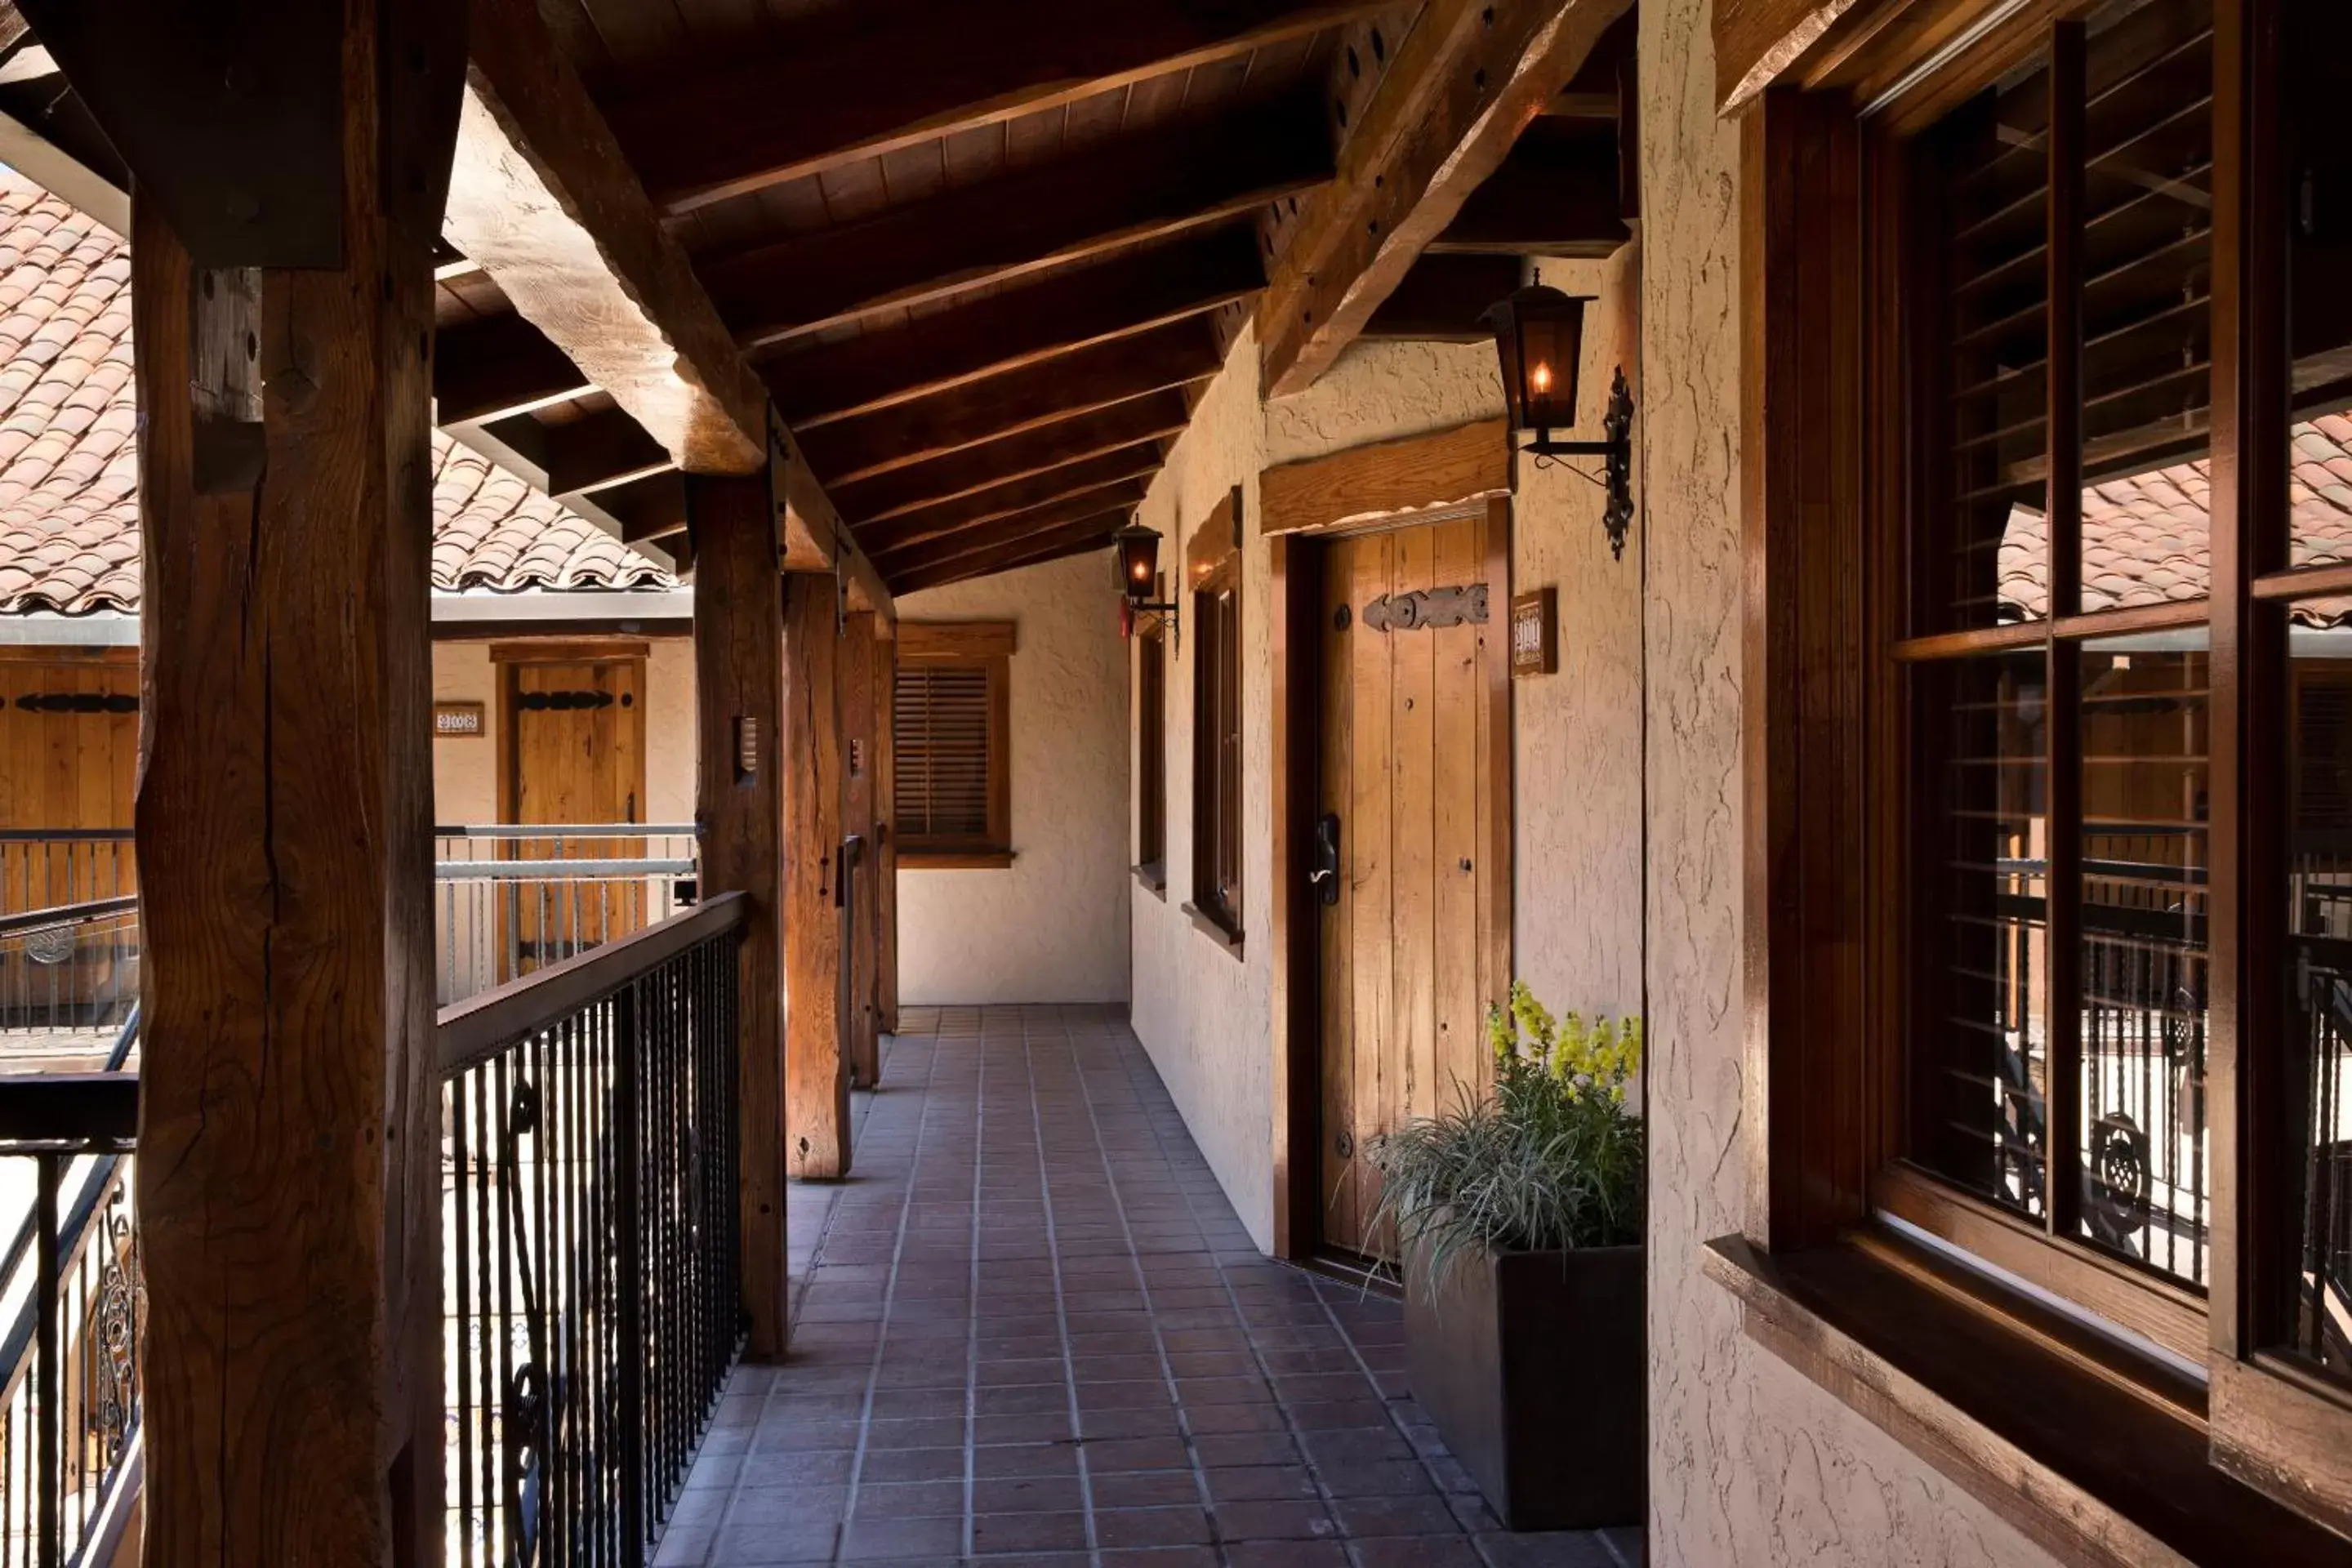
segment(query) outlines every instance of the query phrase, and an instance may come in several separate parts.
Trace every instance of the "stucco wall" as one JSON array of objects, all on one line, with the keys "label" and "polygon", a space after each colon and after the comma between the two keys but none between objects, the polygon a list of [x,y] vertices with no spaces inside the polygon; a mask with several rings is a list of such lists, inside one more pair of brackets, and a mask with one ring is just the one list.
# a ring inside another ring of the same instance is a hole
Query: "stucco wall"
[{"label": "stucco wall", "polygon": [[1738,130],[1715,117],[1708,0],[1645,0],[1640,11],[1644,195],[1643,479],[1650,546],[1646,603],[1649,886],[1646,982],[1650,1019],[1650,1289],[1652,1561],[1664,1568],[1884,1568],[1889,1564],[2027,1564],[2048,1561],[2022,1537],[1897,1444],[1744,1337],[1731,1300],[1699,1274],[1699,1247],[1742,1223],[1740,661]]},{"label": "stucco wall", "polygon": [[[434,740],[435,821],[443,825],[481,824],[498,821],[497,738],[501,718],[488,643],[444,641],[434,644],[433,665],[435,700],[473,700],[485,704],[486,729],[480,737]],[[668,637],[650,641],[646,672],[646,822],[692,823],[695,810],[695,763],[694,656],[690,638]]]},{"label": "stucco wall", "polygon": [[1011,620],[1017,623],[1017,650],[1010,661],[1010,784],[1013,865],[1008,868],[968,870],[902,868],[898,879],[900,995],[905,1004],[1119,1001],[1128,997],[1129,742],[1126,648],[1118,632],[1110,570],[1097,552],[904,596],[897,602],[900,620]]}]

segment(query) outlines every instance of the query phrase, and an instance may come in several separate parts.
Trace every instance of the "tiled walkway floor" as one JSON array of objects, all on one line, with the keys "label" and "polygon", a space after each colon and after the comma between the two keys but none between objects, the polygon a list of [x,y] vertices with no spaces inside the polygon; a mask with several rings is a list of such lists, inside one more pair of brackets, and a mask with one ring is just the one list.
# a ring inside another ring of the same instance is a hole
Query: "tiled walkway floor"
[{"label": "tiled walkway floor", "polygon": [[887,1043],[882,1091],[866,1101],[851,1183],[797,1194],[793,1221],[816,1237],[786,1366],[739,1369],[658,1556],[663,1566],[855,1562],[1031,1563],[1136,1568],[1211,1565],[1635,1568],[1639,1534],[1504,1534],[1405,1394],[1398,1306],[1264,1258],[1250,1242],[1118,1010],[1052,1007],[908,1011],[908,1034]]}]

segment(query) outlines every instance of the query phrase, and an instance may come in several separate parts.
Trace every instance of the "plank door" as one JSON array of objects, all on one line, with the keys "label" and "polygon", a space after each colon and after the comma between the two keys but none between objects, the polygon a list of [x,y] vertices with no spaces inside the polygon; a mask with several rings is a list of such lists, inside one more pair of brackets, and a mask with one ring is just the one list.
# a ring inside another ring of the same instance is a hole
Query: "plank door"
[{"label": "plank door", "polygon": [[[634,657],[559,662],[511,662],[507,665],[501,819],[517,824],[601,826],[642,823],[645,785],[644,659]],[[499,900],[500,952],[509,956],[509,978],[640,928],[648,917],[646,879],[552,879],[508,884]],[[569,837],[514,842],[514,858],[606,859],[643,856],[644,839]]]},{"label": "plank door", "polygon": [[[1325,1245],[1354,1254],[1389,1257],[1392,1238],[1368,1226],[1379,1189],[1363,1152],[1370,1140],[1411,1120],[1448,1110],[1491,1079],[1482,1020],[1491,993],[1498,877],[1507,886],[1508,868],[1486,853],[1506,781],[1496,778],[1494,726],[1506,721],[1492,697],[1504,650],[1505,584],[1490,584],[1487,624],[1441,608],[1428,624],[1407,624],[1422,606],[1486,582],[1488,519],[1484,514],[1334,542],[1325,569],[1318,816],[1339,818],[1339,901],[1320,910],[1322,922],[1320,1183]],[[1404,596],[1435,592],[1439,597],[1392,614]]]},{"label": "plank door", "polygon": [[0,914],[136,892],[131,844],[77,839],[76,832],[129,829],[132,826],[139,733],[139,676],[131,660],[22,660],[0,659]]}]

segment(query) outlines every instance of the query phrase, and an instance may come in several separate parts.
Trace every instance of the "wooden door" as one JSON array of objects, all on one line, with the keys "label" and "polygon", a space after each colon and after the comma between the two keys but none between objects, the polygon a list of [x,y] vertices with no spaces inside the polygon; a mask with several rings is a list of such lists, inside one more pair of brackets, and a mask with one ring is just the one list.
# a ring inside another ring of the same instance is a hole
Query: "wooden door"
[{"label": "wooden door", "polygon": [[[641,823],[645,788],[644,659],[635,657],[505,662],[501,820],[522,825],[601,826]],[[639,928],[648,917],[645,879],[585,879],[551,873],[548,879],[509,884],[499,900],[500,952],[512,954],[515,975]],[[642,838],[572,836],[514,841],[514,858],[612,859],[643,856]]]},{"label": "wooden door", "polygon": [[1367,1228],[1379,1189],[1362,1152],[1370,1140],[1414,1118],[1436,1115],[1482,1089],[1491,1077],[1482,1023],[1486,1005],[1506,983],[1494,956],[1509,868],[1492,849],[1507,777],[1498,777],[1496,726],[1508,724],[1502,691],[1506,584],[1488,582],[1490,520],[1481,514],[1334,542],[1325,560],[1318,823],[1338,818],[1337,902],[1318,908],[1322,921],[1320,1184],[1324,1243],[1349,1252],[1387,1257],[1391,1237]]},{"label": "wooden door", "polygon": [[127,831],[132,825],[139,733],[139,676],[132,649],[119,658],[0,659],[0,914],[136,892],[131,843],[76,837],[92,831]]}]

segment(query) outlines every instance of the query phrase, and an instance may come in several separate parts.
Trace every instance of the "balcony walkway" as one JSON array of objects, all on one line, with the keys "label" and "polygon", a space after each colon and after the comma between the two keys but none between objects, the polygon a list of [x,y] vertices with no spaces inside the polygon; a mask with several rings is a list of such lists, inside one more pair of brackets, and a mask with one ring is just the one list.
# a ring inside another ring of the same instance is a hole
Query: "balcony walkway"
[{"label": "balcony walkway", "polygon": [[1517,1537],[1502,1531],[1405,1396],[1398,1305],[1265,1259],[1256,1251],[1193,1144],[1119,1008],[908,1009],[905,1035],[887,1043],[882,1092],[861,1100],[856,1179],[836,1187],[795,1187],[793,1224],[814,1243],[814,1268],[793,1259],[802,1285],[789,1365],[739,1369],[656,1560],[664,1568],[814,1563],[1029,1563],[1112,1568],[1534,1567],[1634,1568],[1639,1531]]}]

